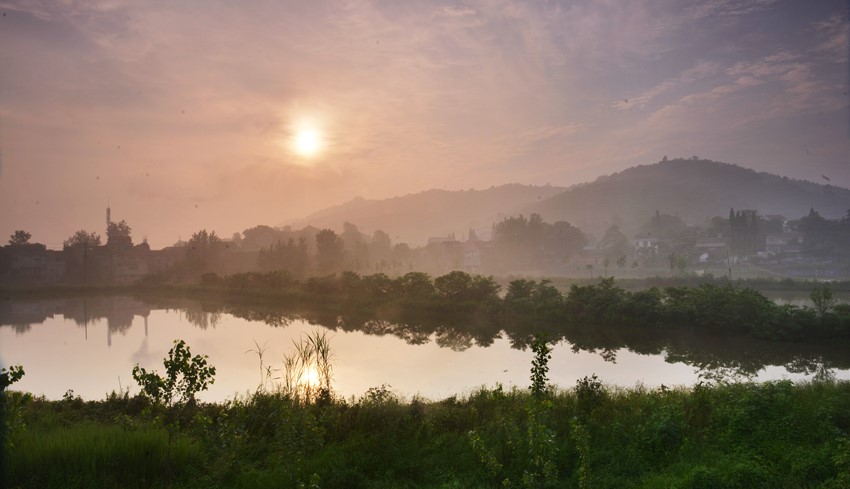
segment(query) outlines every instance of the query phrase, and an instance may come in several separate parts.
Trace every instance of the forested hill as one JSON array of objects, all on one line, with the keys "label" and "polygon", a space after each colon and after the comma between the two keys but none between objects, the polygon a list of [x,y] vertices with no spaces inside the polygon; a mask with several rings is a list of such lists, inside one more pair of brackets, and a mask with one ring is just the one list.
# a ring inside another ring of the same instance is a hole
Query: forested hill
[{"label": "forested hill", "polygon": [[492,224],[508,216],[518,214],[530,204],[547,198],[564,191],[564,187],[509,184],[482,190],[448,191],[434,189],[414,194],[380,200],[355,199],[346,203],[319,211],[295,223],[295,226],[306,225],[341,230],[344,222],[351,222],[367,233],[380,229],[386,231],[394,242],[406,242],[412,246],[423,246],[430,237],[456,233],[458,239],[464,240],[468,231],[472,228],[485,237],[489,236]]},{"label": "forested hill", "polygon": [[524,210],[525,214],[538,213],[547,221],[565,220],[585,230],[598,235],[611,223],[618,222],[630,229],[630,224],[640,225],[659,209],[662,213],[677,214],[688,223],[702,225],[708,217],[728,215],[730,209],[754,209],[763,215],[778,214],[790,219],[801,218],[813,208],[826,218],[837,218],[845,216],[850,208],[850,190],[830,185],[823,185],[751,170],[737,165],[697,159],[673,159],[654,164],[637,166],[612,175],[601,177],[591,183],[575,186],[559,194],[528,205]]}]

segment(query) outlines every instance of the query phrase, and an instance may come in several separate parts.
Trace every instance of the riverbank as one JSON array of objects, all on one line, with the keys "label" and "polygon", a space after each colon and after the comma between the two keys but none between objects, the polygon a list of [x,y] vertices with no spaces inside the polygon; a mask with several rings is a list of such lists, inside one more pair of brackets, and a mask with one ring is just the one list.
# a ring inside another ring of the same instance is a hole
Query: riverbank
[{"label": "riverbank", "polygon": [[146,398],[112,395],[102,401],[85,402],[70,394],[62,401],[49,401],[9,392],[5,420],[13,429],[10,448],[4,449],[6,487],[292,487],[350,488],[367,487],[687,487],[810,487],[845,488],[850,484],[850,383],[823,379],[809,383],[773,382],[761,384],[700,384],[692,388],[626,389],[606,387],[591,377],[581,380],[574,389],[550,391],[541,399],[524,390],[482,389],[467,396],[436,401],[404,399],[384,386],[372,389],[356,399],[326,398],[312,402],[266,392],[224,403],[178,408],[156,408]]},{"label": "riverbank", "polygon": [[[611,276],[619,287],[632,292],[653,288],[678,287],[697,287],[704,284],[748,288],[762,292],[796,292],[807,295],[816,287],[827,283],[834,292],[843,293],[850,293],[850,281],[833,281],[781,278],[745,278],[730,280],[724,276],[686,274],[674,276],[659,275],[651,277],[635,278]],[[94,285],[68,284],[0,286],[0,300],[12,298],[43,298],[80,295],[107,294],[130,295],[134,292],[155,290],[194,291],[211,288],[201,286],[221,284],[221,280],[228,277],[208,277],[208,282],[186,283],[171,283],[148,280],[138,284],[120,285],[92,284]],[[607,276],[598,276],[589,278],[567,277],[552,277],[547,280],[563,293],[567,293],[572,285],[583,286],[596,284]],[[493,276],[494,283],[506,290],[511,281],[524,279],[540,281],[546,278],[517,275]],[[241,276],[264,275],[275,275],[279,272],[237,274]]]}]

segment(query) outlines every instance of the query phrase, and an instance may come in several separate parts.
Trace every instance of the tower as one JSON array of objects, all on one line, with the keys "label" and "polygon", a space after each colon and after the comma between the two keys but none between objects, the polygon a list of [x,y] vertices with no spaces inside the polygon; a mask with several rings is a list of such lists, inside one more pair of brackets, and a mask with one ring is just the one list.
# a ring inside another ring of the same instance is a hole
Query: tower
[{"label": "tower", "polygon": [[107,228],[108,230],[110,223],[111,225],[111,210],[108,204],[106,211],[106,220]]}]

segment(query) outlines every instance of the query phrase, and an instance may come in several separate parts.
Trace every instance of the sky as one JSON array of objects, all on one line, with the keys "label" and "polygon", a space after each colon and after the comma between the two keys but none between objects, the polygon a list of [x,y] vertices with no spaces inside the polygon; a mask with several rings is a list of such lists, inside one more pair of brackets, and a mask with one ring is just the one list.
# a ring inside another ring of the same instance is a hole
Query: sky
[{"label": "sky", "polygon": [[848,107],[848,5],[846,1],[614,0],[441,2],[412,0],[292,1],[166,1],[0,0],[0,230],[3,241],[17,228],[32,232],[32,240],[56,248],[79,228],[105,233],[105,207],[111,206],[113,220],[127,220],[136,242],[146,239],[156,249],[204,228],[225,237],[258,224],[277,225],[355,197],[385,198],[436,188],[451,189],[485,188],[506,183],[570,185],[667,157],[697,156],[796,178],[850,187],[850,111]]}]

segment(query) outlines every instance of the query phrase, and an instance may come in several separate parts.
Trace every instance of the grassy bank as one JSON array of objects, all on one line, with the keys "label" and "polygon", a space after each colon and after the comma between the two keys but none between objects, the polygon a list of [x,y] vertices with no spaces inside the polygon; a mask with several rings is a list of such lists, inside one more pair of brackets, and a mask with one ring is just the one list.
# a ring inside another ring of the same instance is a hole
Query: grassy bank
[{"label": "grassy bank", "polygon": [[373,388],[358,399],[324,399],[313,403],[277,394],[261,393],[231,402],[169,409],[153,407],[145,398],[117,395],[93,403],[70,397],[54,402],[10,392],[6,422],[15,426],[5,453],[4,487],[443,487],[731,487],[850,487],[850,382],[833,382],[699,385],[689,389],[616,389],[588,377],[569,390],[549,390],[537,397],[524,390],[482,389],[466,396],[439,401],[403,400],[386,388]]}]

